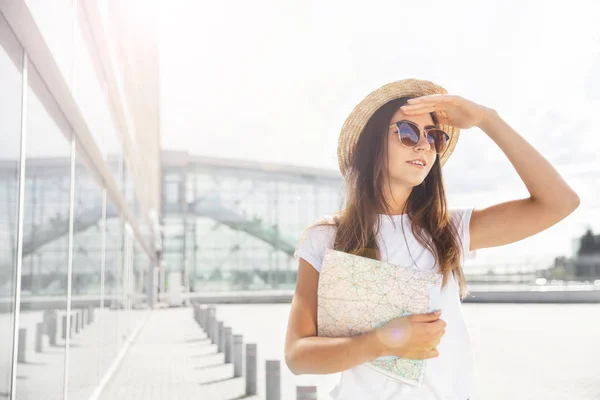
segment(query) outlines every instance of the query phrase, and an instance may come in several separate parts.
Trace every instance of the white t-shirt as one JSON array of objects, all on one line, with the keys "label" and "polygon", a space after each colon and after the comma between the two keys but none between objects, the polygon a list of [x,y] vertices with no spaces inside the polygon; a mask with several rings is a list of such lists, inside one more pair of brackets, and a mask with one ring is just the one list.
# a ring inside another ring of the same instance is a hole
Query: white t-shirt
[{"label": "white t-shirt", "polygon": [[[342,372],[340,379],[329,395],[336,400],[365,400],[369,399],[386,400],[465,400],[471,395],[475,377],[475,365],[468,331],[462,310],[458,285],[451,273],[447,285],[441,292],[439,302],[442,313],[441,317],[447,324],[445,332],[438,347],[439,356],[428,360],[424,377],[420,387],[394,381],[363,364]],[[408,267],[410,266],[428,271],[437,270],[438,266],[429,250],[421,245],[411,231],[408,215],[380,215],[381,227],[377,241],[383,261]],[[301,257],[313,266],[316,270],[320,271],[325,250],[332,247],[334,238],[335,226],[317,226],[309,229],[295,252],[296,259]],[[462,208],[450,210],[452,223],[456,224],[463,246],[463,261],[475,257],[476,251],[470,252],[469,223],[473,208]]]}]

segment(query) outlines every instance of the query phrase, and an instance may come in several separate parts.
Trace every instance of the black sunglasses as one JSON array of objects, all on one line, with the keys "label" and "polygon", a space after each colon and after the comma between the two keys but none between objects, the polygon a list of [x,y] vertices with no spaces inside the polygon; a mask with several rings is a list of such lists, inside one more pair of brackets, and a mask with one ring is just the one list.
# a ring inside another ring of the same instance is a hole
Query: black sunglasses
[{"label": "black sunglasses", "polygon": [[417,124],[411,121],[405,120],[400,120],[389,126],[392,127],[396,127],[398,131],[398,135],[402,144],[406,147],[412,148],[418,144],[420,138],[421,132],[425,134],[427,141],[430,145],[431,150],[433,150],[438,154],[443,153],[447,147],[449,139],[449,135],[444,131],[435,127],[427,127],[421,131]]}]

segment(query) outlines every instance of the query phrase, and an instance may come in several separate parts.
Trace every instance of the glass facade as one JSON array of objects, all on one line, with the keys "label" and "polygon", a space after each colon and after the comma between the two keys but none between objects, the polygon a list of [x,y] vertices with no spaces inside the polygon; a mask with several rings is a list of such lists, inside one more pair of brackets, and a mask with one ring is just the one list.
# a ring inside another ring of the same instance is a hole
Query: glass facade
[{"label": "glass facade", "polygon": [[0,129],[2,140],[0,148],[0,330],[2,337],[0,341],[0,396],[4,396],[10,391],[13,348],[13,340],[15,309],[15,287],[17,260],[17,246],[16,237],[18,228],[19,196],[19,168],[21,137],[22,77],[22,68],[23,50],[0,13],[0,88],[0,116]]},{"label": "glass facade", "polygon": [[[71,181],[71,167],[70,162],[71,146],[64,135],[70,135],[70,128],[33,65],[28,64],[28,85],[25,105],[26,139],[25,180],[21,285],[19,340],[24,351],[18,371],[19,375],[27,376],[28,385],[17,385],[17,398],[38,398],[45,393],[52,397],[59,397],[63,390],[64,371],[63,367],[66,353],[67,297],[69,274],[69,225]],[[61,333],[56,339],[56,351],[48,356],[35,353],[35,337],[40,324],[44,319],[44,311],[49,311],[46,316]],[[45,304],[41,311],[34,306],[41,297]],[[39,368],[34,364],[44,359],[44,368]],[[47,380],[49,372],[54,376]]]},{"label": "glass facade", "polygon": [[[156,254],[149,236],[153,228],[146,225],[145,211],[136,195],[135,185],[148,186],[134,180],[135,160],[127,162],[122,133],[118,129],[113,113],[118,104],[110,103],[107,81],[92,32],[82,18],[95,18],[93,8],[83,11],[83,2],[68,0],[52,2],[33,0],[23,9],[15,7],[5,14],[0,4],[0,189],[0,399],[87,399],[97,390],[130,337],[148,313],[148,277],[155,264]],[[23,19],[39,28],[27,32],[28,41],[20,42],[15,30]],[[29,43],[36,52],[31,54],[23,43]]]},{"label": "glass facade", "polygon": [[168,291],[170,277],[177,271],[190,291],[248,290],[253,289],[293,289],[296,281],[296,263],[293,256],[299,238],[305,228],[315,221],[316,216],[324,216],[335,212],[341,207],[343,184],[341,177],[329,171],[255,164],[196,158],[185,153],[165,153],[163,158],[163,241],[164,285]]}]

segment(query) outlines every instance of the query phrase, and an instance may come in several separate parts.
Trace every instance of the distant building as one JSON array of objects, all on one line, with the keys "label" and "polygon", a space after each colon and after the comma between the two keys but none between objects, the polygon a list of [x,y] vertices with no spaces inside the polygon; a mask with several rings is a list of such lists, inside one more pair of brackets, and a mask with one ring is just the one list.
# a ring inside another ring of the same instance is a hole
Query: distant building
[{"label": "distant building", "polygon": [[580,255],[573,261],[574,267],[574,273],[575,277],[600,279],[600,252],[595,254],[586,254]]},{"label": "distant building", "polygon": [[583,236],[573,241],[574,252],[575,256],[573,258],[559,257],[555,259],[555,266],[546,272],[548,276],[558,279],[593,280],[600,279],[600,235],[594,235],[590,229]]},{"label": "distant building", "polygon": [[577,255],[574,261],[574,272],[575,276],[585,278],[600,278],[600,235],[594,235],[590,229],[581,237],[578,248]]}]

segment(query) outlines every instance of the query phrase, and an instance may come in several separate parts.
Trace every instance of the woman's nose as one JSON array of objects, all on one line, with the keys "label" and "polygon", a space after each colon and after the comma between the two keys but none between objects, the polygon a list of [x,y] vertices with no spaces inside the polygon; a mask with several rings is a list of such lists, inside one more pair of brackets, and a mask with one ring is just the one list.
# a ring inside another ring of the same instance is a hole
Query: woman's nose
[{"label": "woman's nose", "polygon": [[430,145],[428,141],[427,142],[426,133],[425,135],[422,131],[420,134],[419,141],[415,147],[416,149],[420,149],[427,150],[430,148]]}]

